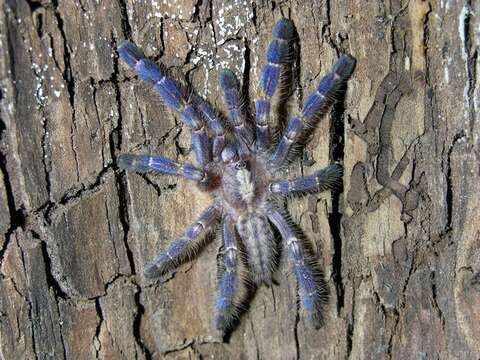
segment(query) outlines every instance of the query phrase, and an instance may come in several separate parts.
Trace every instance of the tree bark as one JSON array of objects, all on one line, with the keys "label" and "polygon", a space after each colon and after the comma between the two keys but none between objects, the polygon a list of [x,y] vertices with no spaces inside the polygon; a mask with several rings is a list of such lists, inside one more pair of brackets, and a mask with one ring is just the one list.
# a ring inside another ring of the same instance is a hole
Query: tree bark
[{"label": "tree bark", "polygon": [[[0,114],[0,349],[1,359],[201,359],[476,359],[480,357],[480,256],[479,83],[480,3],[472,0],[411,1],[202,1],[186,0],[149,2],[80,0],[52,1],[0,0]],[[182,161],[193,161],[189,134],[180,118],[167,109],[153,89],[139,80],[118,58],[116,47],[120,40],[128,38],[143,48],[148,56],[164,64],[176,79],[192,87],[222,111],[216,75],[220,68],[231,68],[241,80],[250,101],[258,94],[257,85],[273,25],[282,15],[293,19],[298,35],[294,90],[289,111],[294,112],[342,52],[353,54],[358,63],[344,100],[322,122],[291,173],[311,172],[334,160],[344,162],[343,193],[312,195],[288,201],[289,209],[311,243],[324,272],[329,293],[324,326],[319,330],[310,329],[299,309],[295,282],[282,260],[271,288],[259,287],[235,330],[225,339],[213,327],[218,241],[213,241],[195,259],[160,281],[147,281],[142,274],[143,265],[181,233],[211,201],[182,179],[120,172],[114,164],[119,154],[129,152],[161,154]]]}]

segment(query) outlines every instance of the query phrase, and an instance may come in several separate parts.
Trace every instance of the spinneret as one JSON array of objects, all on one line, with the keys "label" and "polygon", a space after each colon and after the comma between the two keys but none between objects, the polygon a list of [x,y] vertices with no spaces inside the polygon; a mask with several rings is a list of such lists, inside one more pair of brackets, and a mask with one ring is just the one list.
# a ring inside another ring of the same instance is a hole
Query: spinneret
[{"label": "spinneret", "polygon": [[272,40],[268,48],[266,62],[260,80],[261,93],[255,104],[255,131],[249,126],[253,121],[248,121],[245,103],[241,95],[239,82],[231,70],[223,70],[219,75],[219,81],[228,113],[225,121],[206,101],[195,95],[186,98],[180,86],[172,80],[153,62],[145,57],[142,51],[130,42],[123,42],[119,48],[120,57],[144,80],[152,84],[168,107],[177,112],[191,131],[193,148],[199,165],[181,164],[162,156],[123,154],[118,159],[119,168],[140,173],[153,172],[169,175],[177,175],[196,182],[200,189],[211,194],[213,203],[183,235],[146,265],[144,272],[146,277],[157,277],[165,274],[196,254],[206,233],[221,222],[223,258],[220,270],[215,322],[218,329],[224,331],[230,329],[239,312],[239,288],[245,275],[240,274],[241,263],[248,269],[247,277],[258,285],[264,284],[271,285],[273,273],[277,267],[278,247],[271,224],[277,229],[291,269],[297,280],[302,307],[307,317],[316,328],[322,320],[322,308],[326,295],[318,266],[286,212],[281,209],[281,196],[310,193],[337,188],[342,178],[341,165],[333,164],[312,174],[292,179],[284,179],[283,175],[294,145],[307,137],[308,133],[334,102],[343,85],[353,72],[355,61],[350,55],[342,55],[330,72],[320,82],[316,90],[307,98],[300,114],[291,118],[277,145],[273,149],[270,130],[271,100],[277,94],[283,74],[291,69],[295,31],[291,20],[281,19],[274,28]]}]

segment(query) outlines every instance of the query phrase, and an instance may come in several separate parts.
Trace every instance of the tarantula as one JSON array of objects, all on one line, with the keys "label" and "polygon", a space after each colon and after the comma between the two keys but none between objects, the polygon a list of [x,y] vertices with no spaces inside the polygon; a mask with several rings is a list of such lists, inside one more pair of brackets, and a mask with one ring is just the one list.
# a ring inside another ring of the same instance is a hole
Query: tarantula
[{"label": "tarantula", "polygon": [[290,119],[283,134],[275,144],[270,126],[272,97],[277,93],[284,75],[292,65],[292,51],[296,33],[292,21],[282,18],[275,26],[261,80],[261,94],[255,103],[255,122],[249,120],[243,104],[238,81],[231,70],[222,70],[219,75],[219,82],[228,111],[226,122],[203,99],[195,95],[186,96],[176,82],[170,80],[157,65],[145,57],[140,49],[125,40],[119,47],[120,57],[144,80],[153,84],[167,106],[177,112],[191,131],[192,144],[199,166],[178,163],[162,156],[123,154],[118,157],[119,168],[142,173],[151,172],[181,176],[196,183],[199,189],[212,195],[213,203],[184,234],[156,257],[144,269],[145,276],[150,278],[165,274],[189,258],[199,239],[220,221],[223,241],[223,264],[220,269],[215,323],[218,330],[226,331],[238,315],[240,278],[239,270],[244,254],[250,278],[257,285],[271,283],[278,246],[271,224],[277,229],[282,238],[287,257],[297,281],[302,306],[308,318],[316,328],[322,320],[322,305],[325,300],[325,291],[314,260],[289,217],[281,205],[282,196],[320,191],[332,188],[342,180],[341,165],[333,164],[310,175],[289,180],[282,177],[295,144],[307,139],[320,117],[326,113],[334,102],[339,90],[353,72],[356,60],[349,55],[342,55],[332,69],[320,82],[315,92],[308,97],[300,113]]}]

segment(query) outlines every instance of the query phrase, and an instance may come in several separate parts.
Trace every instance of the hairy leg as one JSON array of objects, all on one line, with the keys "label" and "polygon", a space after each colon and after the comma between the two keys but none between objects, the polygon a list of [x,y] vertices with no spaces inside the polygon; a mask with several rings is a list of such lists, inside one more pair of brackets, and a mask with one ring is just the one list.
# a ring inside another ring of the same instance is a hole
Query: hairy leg
[{"label": "hairy leg", "polygon": [[285,19],[281,19],[277,23],[273,31],[273,36],[267,52],[267,62],[263,70],[261,82],[261,88],[262,92],[260,98],[256,100],[255,104],[256,112],[256,147],[257,151],[265,151],[269,149],[271,139],[271,135],[269,131],[268,122],[270,116],[271,100],[277,90],[282,72],[282,67],[292,61],[292,43],[294,36],[294,27],[292,21]]},{"label": "hairy leg", "polygon": [[321,325],[323,304],[325,300],[325,290],[321,285],[318,273],[314,266],[313,261],[309,259],[302,246],[301,242],[290,224],[280,212],[272,208],[267,215],[270,220],[280,232],[287,250],[288,259],[296,278],[298,285],[302,306],[308,318],[317,329]]},{"label": "hairy leg", "polygon": [[197,95],[194,99],[194,102],[196,107],[202,116],[207,126],[210,130],[213,139],[212,150],[212,155],[215,162],[220,160],[221,153],[225,145],[226,137],[225,129],[222,121],[215,110],[213,110],[209,104]]},{"label": "hairy leg", "polygon": [[198,241],[216,222],[220,216],[220,210],[213,205],[205,210],[194,225],[188,228],[183,236],[173,242],[166,251],[161,253],[145,266],[144,271],[145,277],[152,278],[160,276],[175,268],[185,261],[189,259],[195,254],[198,249],[199,244]]},{"label": "hairy leg", "polygon": [[219,81],[223,94],[224,100],[228,108],[228,118],[233,128],[233,130],[239,139],[250,149],[253,144],[253,135],[248,123],[246,122],[244,104],[243,106],[243,101],[239,92],[239,83],[235,75],[231,70],[225,69],[220,72],[219,77]]},{"label": "hairy leg", "polygon": [[154,172],[162,174],[174,175],[178,175],[190,180],[201,181],[205,179],[205,172],[190,164],[179,164],[170,159],[164,157],[158,156],[127,154],[121,154],[118,159],[118,166],[124,170],[135,171],[141,173]]},{"label": "hairy leg", "polygon": [[202,120],[198,114],[195,106],[183,96],[182,92],[176,83],[167,77],[155,63],[145,57],[142,51],[132,43],[125,41],[119,47],[118,51],[121,57],[138,75],[143,81],[153,82],[155,87],[167,106],[181,115],[184,122],[191,130],[192,134],[192,142],[197,160],[204,167],[211,159],[209,139]]},{"label": "hairy leg", "polygon": [[287,128],[271,158],[270,166],[273,168],[282,166],[287,158],[291,147],[295,143],[304,135],[304,131],[308,128],[314,127],[318,121],[328,110],[335,101],[338,92],[341,86],[352,74],[355,64],[355,60],[349,55],[342,55],[333,67],[331,72],[322,79],[316,91],[308,97],[303,107],[300,117],[293,117],[288,123]]},{"label": "hairy leg", "polygon": [[229,217],[224,219],[222,232],[224,248],[224,255],[223,259],[224,267],[223,271],[220,277],[219,289],[216,307],[216,320],[215,320],[217,329],[224,331],[230,327],[237,314],[237,308],[234,302],[238,287],[238,276],[237,272],[238,252],[238,247],[237,236],[235,228],[235,221]]},{"label": "hairy leg", "polygon": [[291,180],[283,179],[275,181],[270,184],[269,188],[272,193],[283,194],[283,195],[319,192],[330,189],[335,189],[341,183],[342,177],[342,167],[337,164],[333,164],[310,175],[296,178]]}]

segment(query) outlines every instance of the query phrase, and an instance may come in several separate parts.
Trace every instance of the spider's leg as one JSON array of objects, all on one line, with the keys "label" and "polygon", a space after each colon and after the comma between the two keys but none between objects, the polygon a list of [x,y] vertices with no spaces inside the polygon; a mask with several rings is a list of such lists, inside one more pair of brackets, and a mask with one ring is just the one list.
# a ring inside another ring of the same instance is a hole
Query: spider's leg
[{"label": "spider's leg", "polygon": [[[239,91],[239,83],[234,73],[231,70],[225,69],[219,73],[219,81],[223,94],[224,100],[228,108],[228,119],[233,127],[233,130],[236,135],[241,141],[238,145],[243,148],[245,144],[250,149],[254,141],[252,132],[245,118],[245,111],[242,97]],[[239,152],[243,152],[246,150],[241,148]]]},{"label": "spider's leg", "polygon": [[282,72],[282,67],[292,61],[292,44],[294,37],[294,27],[291,21],[283,18],[277,22],[273,31],[273,37],[267,52],[267,63],[264,67],[261,80],[261,94],[260,98],[256,100],[255,104],[256,112],[256,147],[257,151],[265,151],[269,148],[271,139],[268,126],[268,121],[270,116],[271,100],[277,90]]},{"label": "spider's leg", "polygon": [[235,297],[237,292],[238,284],[237,266],[238,248],[237,236],[235,228],[235,221],[229,217],[224,219],[222,232],[224,248],[224,256],[223,258],[224,268],[220,278],[219,289],[216,305],[216,318],[215,320],[217,329],[223,331],[227,330],[231,325],[237,314],[237,308],[234,302]]},{"label": "spider's leg", "polygon": [[220,118],[216,112],[216,111],[211,108],[209,104],[202,99],[196,99],[196,107],[201,114],[207,126],[210,130],[213,136],[212,153],[214,159],[218,161],[220,158],[221,153],[225,145],[226,138],[225,135],[225,129]]},{"label": "spider's leg", "polygon": [[322,318],[322,308],[325,301],[326,291],[322,286],[313,262],[306,253],[299,238],[290,224],[280,212],[272,208],[268,213],[268,217],[279,231],[283,239],[287,249],[288,259],[296,278],[298,284],[301,301],[307,316],[314,326],[318,328],[321,324]]},{"label": "spider's leg", "polygon": [[336,99],[335,97],[342,84],[350,77],[353,71],[355,64],[354,58],[349,55],[342,55],[333,67],[331,72],[322,79],[316,91],[308,97],[304,105],[300,116],[291,118],[287,126],[287,128],[271,158],[270,166],[273,168],[281,166],[287,158],[291,146],[298,141],[303,134],[304,130],[315,125],[320,117],[326,113]]},{"label": "spider's leg", "polygon": [[159,67],[152,61],[146,58],[141,50],[131,42],[125,41],[120,44],[118,50],[121,58],[133,69],[134,69],[140,78],[145,81],[154,83],[154,86],[167,106],[176,111],[181,115],[184,122],[191,130],[192,136],[192,141],[197,160],[203,167],[211,160],[209,140],[203,122],[198,114],[194,105],[183,96],[182,92],[176,83],[167,77]]},{"label": "spider's leg", "polygon": [[158,156],[127,154],[121,154],[118,159],[118,166],[122,169],[129,171],[135,171],[141,173],[154,172],[162,174],[174,175],[178,175],[190,180],[201,181],[205,179],[205,172],[191,164],[186,163],[184,164],[179,164],[168,158]]},{"label": "spider's leg", "polygon": [[337,164],[332,164],[318,171],[311,175],[297,178],[291,180],[283,179],[272,182],[269,187],[270,191],[273,193],[285,195],[292,194],[298,194],[316,192],[337,188],[341,182],[342,176],[342,167]]},{"label": "spider's leg", "polygon": [[220,216],[220,211],[216,206],[211,206],[204,211],[195,224],[188,228],[183,236],[173,242],[166,251],[163,252],[158,255],[149,263],[145,266],[144,271],[145,277],[152,278],[160,276],[175,268],[195,255],[196,251],[200,245],[198,241],[216,222]]}]

